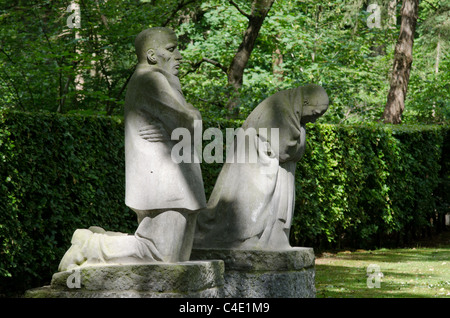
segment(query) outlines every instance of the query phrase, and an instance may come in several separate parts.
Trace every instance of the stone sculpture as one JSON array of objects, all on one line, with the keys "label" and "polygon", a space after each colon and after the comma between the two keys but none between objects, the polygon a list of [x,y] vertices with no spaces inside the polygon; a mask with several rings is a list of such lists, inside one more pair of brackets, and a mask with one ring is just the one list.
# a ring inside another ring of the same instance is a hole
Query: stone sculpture
[{"label": "stone sculpture", "polygon": [[[327,93],[321,86],[312,84],[302,87],[281,91],[269,97],[259,104],[248,117],[241,128],[246,132],[254,128],[255,134],[248,134],[248,143],[242,147],[241,143],[245,143],[247,139],[238,139],[231,155],[237,157],[239,150],[244,148],[247,152],[244,162],[235,161],[231,164],[228,157],[220,173],[208,203],[208,207],[198,215],[194,248],[283,250],[290,248],[289,233],[295,201],[295,188],[294,179],[296,163],[304,155],[306,134],[305,124],[314,121],[326,112],[329,102]],[[254,163],[250,159],[253,152],[257,159]]]},{"label": "stone sculpture", "polygon": [[[76,230],[72,238],[72,247],[65,253],[58,270],[63,271],[82,265],[109,263],[188,262],[192,246],[196,220],[199,210],[206,207],[206,202],[200,164],[194,159],[189,163],[176,163],[171,157],[171,151],[175,141],[171,140],[172,130],[183,127],[193,133],[195,124],[201,124],[201,116],[198,110],[185,101],[177,75],[180,64],[181,56],[177,48],[177,37],[171,29],[157,27],[142,31],[136,38],[135,43],[138,65],[128,85],[125,101],[125,144],[126,184],[125,204],[136,212],[139,225],[134,235],[114,232],[107,232],[97,227]],[[193,158],[197,156],[195,148],[191,146]]]}]

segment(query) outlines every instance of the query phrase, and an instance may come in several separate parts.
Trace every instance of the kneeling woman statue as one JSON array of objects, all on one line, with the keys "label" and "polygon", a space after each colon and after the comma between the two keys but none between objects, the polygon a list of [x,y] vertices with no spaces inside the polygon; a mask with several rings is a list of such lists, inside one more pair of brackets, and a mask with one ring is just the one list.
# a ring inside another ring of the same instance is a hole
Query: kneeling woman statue
[{"label": "kneeling woman statue", "polygon": [[206,248],[273,249],[277,250],[290,248],[289,233],[295,202],[295,174],[296,162],[300,160],[305,151],[306,139],[305,124],[314,121],[326,112],[329,101],[327,93],[321,86],[311,84],[302,87],[281,91],[267,98],[254,109],[242,126],[243,132],[255,131],[255,134],[245,133],[247,138],[235,138],[235,146],[229,154],[216,183],[208,203],[208,207],[198,215],[196,232],[194,242],[194,248]]}]

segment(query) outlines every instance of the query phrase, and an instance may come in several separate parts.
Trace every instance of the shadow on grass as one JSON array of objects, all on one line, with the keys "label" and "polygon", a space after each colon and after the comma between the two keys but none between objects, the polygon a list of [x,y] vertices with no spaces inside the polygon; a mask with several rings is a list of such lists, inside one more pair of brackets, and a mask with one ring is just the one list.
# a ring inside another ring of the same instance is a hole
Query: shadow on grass
[{"label": "shadow on grass", "polygon": [[[346,252],[334,254],[326,253],[316,260],[316,297],[321,298],[410,298],[433,297],[450,297],[450,248],[420,248],[418,249],[384,249],[373,251]],[[374,264],[379,268],[380,277],[370,277],[373,271],[366,272],[369,264]],[[368,288],[374,285],[376,281],[380,282],[379,287]]]},{"label": "shadow on grass", "polygon": [[[389,271],[383,271],[383,276],[379,280],[379,288],[375,287],[376,279],[367,276],[366,267],[361,268],[355,267],[328,265],[316,265],[316,297],[319,298],[423,298],[434,297],[428,293],[418,291],[412,292],[410,291],[417,282],[415,274],[401,273]],[[390,280],[385,280],[393,277],[403,282],[414,282],[412,283],[396,283]],[[367,286],[375,286],[370,288]]]},{"label": "shadow on grass", "polygon": [[355,260],[378,262],[386,262],[390,263],[395,262],[407,262],[409,261],[420,262],[449,261],[450,259],[450,248],[425,248],[417,249],[413,248],[411,249],[382,249],[374,251],[370,251],[351,253],[339,253],[336,255],[339,259],[357,261]]}]

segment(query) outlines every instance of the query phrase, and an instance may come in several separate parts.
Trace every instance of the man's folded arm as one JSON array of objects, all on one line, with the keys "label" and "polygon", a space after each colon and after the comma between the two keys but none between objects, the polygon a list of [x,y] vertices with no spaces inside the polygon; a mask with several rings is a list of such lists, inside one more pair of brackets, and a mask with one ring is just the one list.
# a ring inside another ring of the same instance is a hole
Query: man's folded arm
[{"label": "man's folded arm", "polygon": [[146,79],[144,83],[146,87],[145,92],[145,99],[150,101],[150,105],[156,109],[148,109],[152,116],[156,117],[163,122],[169,121],[170,122],[176,119],[184,121],[184,122],[193,124],[193,120],[198,119],[195,109],[191,109],[187,108],[188,104],[186,102],[182,103],[176,96],[176,91],[172,88],[167,79],[164,75],[158,72],[152,72],[146,76]]}]

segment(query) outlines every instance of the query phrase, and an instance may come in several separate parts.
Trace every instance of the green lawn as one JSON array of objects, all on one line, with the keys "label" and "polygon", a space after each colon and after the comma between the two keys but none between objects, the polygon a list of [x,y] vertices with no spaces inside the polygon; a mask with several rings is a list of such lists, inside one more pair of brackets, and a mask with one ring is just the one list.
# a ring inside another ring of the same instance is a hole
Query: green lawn
[{"label": "green lawn", "polygon": [[[412,298],[427,297],[450,298],[450,245],[445,244],[434,247],[425,247],[394,249],[382,249],[369,251],[359,250],[353,252],[347,251],[336,253],[324,253],[316,257],[316,298],[381,298]],[[371,264],[383,274],[378,276],[379,288],[376,287],[377,278],[368,275],[376,273],[372,270],[368,272],[368,268]],[[368,285],[374,286],[370,289]]]}]

